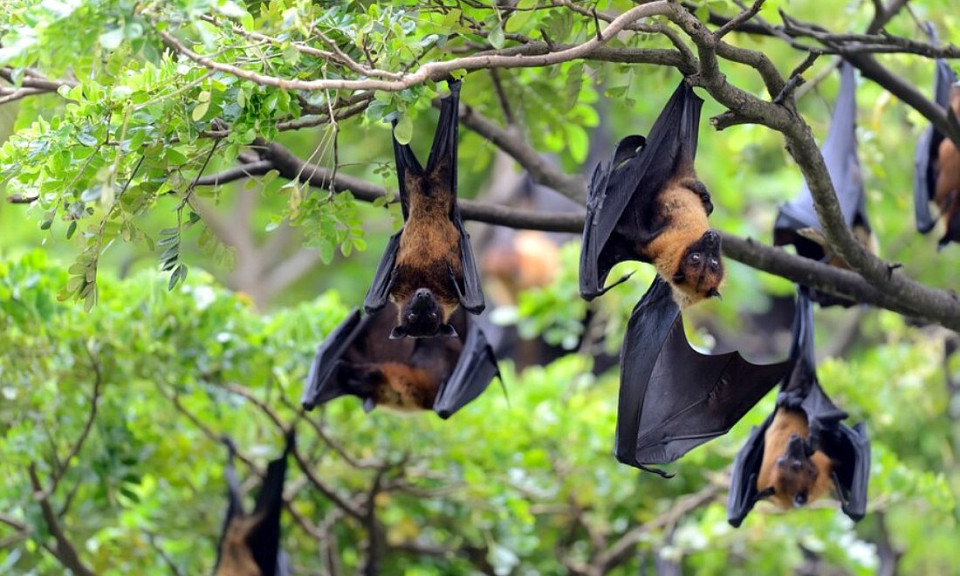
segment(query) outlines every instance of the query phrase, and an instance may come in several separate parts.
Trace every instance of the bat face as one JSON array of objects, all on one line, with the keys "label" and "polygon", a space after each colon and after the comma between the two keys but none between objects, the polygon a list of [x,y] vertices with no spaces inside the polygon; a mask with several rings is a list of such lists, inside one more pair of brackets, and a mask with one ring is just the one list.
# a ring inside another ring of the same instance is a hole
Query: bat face
[{"label": "bat face", "polygon": [[817,484],[819,470],[809,457],[809,449],[804,440],[797,434],[792,434],[786,452],[776,460],[773,472],[774,498],[782,507],[800,507],[811,501],[811,492]]},{"label": "bat face", "polygon": [[427,288],[418,288],[400,308],[399,317],[399,325],[392,330],[389,336],[392,339],[407,337],[421,338],[439,336],[453,337],[457,335],[456,331],[451,325],[444,322],[447,314],[443,307],[435,296],[432,291]]},{"label": "bat face", "polygon": [[696,242],[689,246],[680,261],[679,267],[672,277],[672,283],[683,291],[702,297],[720,297],[719,287],[723,279],[724,271],[721,255],[721,242],[719,234],[710,229]]}]

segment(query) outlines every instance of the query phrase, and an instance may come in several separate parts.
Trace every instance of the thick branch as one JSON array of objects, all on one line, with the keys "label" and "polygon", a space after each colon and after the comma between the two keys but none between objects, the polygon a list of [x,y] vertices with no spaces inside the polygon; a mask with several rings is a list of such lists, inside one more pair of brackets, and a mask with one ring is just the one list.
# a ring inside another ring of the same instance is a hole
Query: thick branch
[{"label": "thick branch", "polygon": [[[812,287],[820,291],[940,324],[953,329],[960,329],[960,323],[942,315],[940,309],[917,306],[912,300],[882,290],[855,273],[791,254],[780,249],[722,232],[724,255],[749,266]],[[584,220],[583,213],[547,213],[463,200],[459,200],[462,215],[466,219],[515,228],[560,232],[581,233]],[[278,143],[263,144],[261,151],[284,178],[295,179],[323,189],[330,189],[331,170],[303,162]],[[391,194],[387,189],[362,179],[346,175],[340,172],[332,186],[335,191],[350,190],[357,199],[369,202]],[[960,303],[953,303],[951,307],[960,308]]]}]

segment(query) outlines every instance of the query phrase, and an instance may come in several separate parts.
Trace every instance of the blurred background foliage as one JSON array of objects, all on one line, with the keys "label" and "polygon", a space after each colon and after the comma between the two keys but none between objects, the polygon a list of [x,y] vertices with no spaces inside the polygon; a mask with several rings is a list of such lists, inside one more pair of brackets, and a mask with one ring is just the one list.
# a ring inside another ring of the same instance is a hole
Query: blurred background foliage
[{"label": "blurred background foliage", "polygon": [[[447,423],[427,414],[363,413],[357,400],[342,399],[298,421],[299,395],[315,346],[362,299],[387,238],[400,224],[399,208],[364,204],[269,177],[191,190],[192,179],[231,167],[254,134],[278,140],[303,159],[341,171],[395,190],[389,127],[382,119],[391,112],[411,121],[412,145],[423,156],[436,121],[429,100],[446,88],[430,85],[394,94],[377,93],[366,113],[340,122],[334,148],[332,126],[276,133],[276,124],[325,107],[328,94],[299,95],[248,83],[163,54],[156,29],[177,30],[231,62],[257,52],[276,76],[315,78],[326,69],[287,46],[250,46],[235,30],[200,19],[203,14],[232,19],[247,30],[297,37],[309,22],[345,40],[380,46],[384,69],[398,69],[413,58],[439,59],[472,41],[495,49],[545,28],[555,42],[574,43],[593,35],[593,20],[560,8],[518,12],[503,24],[498,11],[469,1],[430,12],[411,1],[323,3],[299,1],[46,2],[19,0],[0,6],[0,66],[34,66],[50,78],[74,77],[81,86],[0,106],[0,162],[6,194],[41,195],[33,205],[0,205],[0,574],[63,574],[63,568],[42,547],[53,542],[31,489],[27,468],[34,462],[42,479],[54,478],[86,425],[95,383],[99,383],[96,420],[51,498],[83,560],[98,574],[209,574],[225,502],[221,434],[229,434],[259,470],[280,451],[282,433],[263,405],[286,425],[297,422],[306,466],[293,466],[287,484],[293,514],[284,514],[284,544],[299,574],[353,573],[366,553],[366,528],[317,490],[316,480],[348,502],[363,499],[381,465],[388,480],[374,502],[387,537],[383,574],[554,574],[574,570],[626,545],[611,573],[768,574],[871,574],[894,557],[902,574],[957,573],[960,416],[956,361],[945,359],[946,332],[873,308],[817,311],[821,383],[854,422],[866,419],[873,442],[870,514],[854,526],[832,501],[786,515],[761,505],[737,531],[725,523],[727,468],[747,435],[774,407],[773,393],[729,433],[675,464],[670,482],[617,464],[611,454],[617,391],[616,354],[628,314],[652,280],[651,267],[624,264],[610,276],[637,270],[633,279],[590,306],[577,296],[578,240],[556,235],[555,275],[519,293],[488,286],[492,321],[554,346],[546,356],[502,363],[505,394],[496,385]],[[577,62],[546,69],[500,70],[499,76],[518,134],[569,174],[588,174],[621,136],[646,132],[681,76],[673,68]],[[926,122],[870,81],[858,83],[858,133],[871,219],[883,257],[932,287],[958,286],[957,247],[935,254],[935,238],[916,235],[912,217],[913,144]],[[768,243],[777,205],[799,191],[802,180],[776,133],[745,125],[716,133],[705,119],[724,110],[707,98],[696,167],[715,197],[714,226]],[[783,356],[789,345],[791,284],[730,261],[723,299],[692,309],[685,320],[692,340],[705,348],[740,349],[754,361]],[[461,126],[460,196],[499,202],[524,185],[517,168],[488,141]],[[873,14],[871,1],[844,1],[826,10],[815,0],[768,2],[761,15],[777,23],[776,7],[839,32],[863,30]],[[820,139],[826,135],[838,78],[826,56],[813,66],[798,108]],[[466,75],[461,101],[502,126],[508,119],[487,71]],[[948,0],[913,0],[915,18],[935,22],[942,40],[957,42],[960,21]],[[728,41],[764,52],[786,74],[804,57],[778,40],[733,33]],[[913,55],[881,55],[881,62],[925,91],[932,87],[933,62]],[[759,96],[764,88],[753,70],[723,61],[728,81]],[[214,151],[202,134],[215,116],[229,121],[230,133]],[[482,259],[504,241],[486,226],[471,228]],[[170,291],[172,268],[160,273],[161,255],[173,245],[184,271]],[[661,36],[635,34],[613,42],[642,47],[671,47]],[[924,38],[906,12],[886,27],[896,35]],[[599,1],[601,11],[624,11],[631,2]],[[255,471],[241,466],[245,489],[256,489]],[[709,7],[733,13],[732,2],[718,1]]]}]

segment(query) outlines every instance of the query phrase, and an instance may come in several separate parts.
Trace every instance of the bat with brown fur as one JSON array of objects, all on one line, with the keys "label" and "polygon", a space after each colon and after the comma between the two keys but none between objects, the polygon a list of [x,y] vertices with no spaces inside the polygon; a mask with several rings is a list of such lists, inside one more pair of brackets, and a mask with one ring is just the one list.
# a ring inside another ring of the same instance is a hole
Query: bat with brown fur
[{"label": "bat with brown fur", "polygon": [[580,265],[580,294],[590,301],[626,279],[624,278],[603,289],[604,281],[615,264],[629,259],[652,263],[661,277],[672,286],[676,299],[681,306],[691,305],[705,298],[717,296],[724,276],[719,233],[709,228],[708,218],[713,209],[708,190],[697,177],[694,167],[700,112],[703,102],[684,79],[680,84],[653,125],[647,137],[636,135],[622,139],[611,160],[596,167],[590,186]]},{"label": "bat with brown fur", "polygon": [[286,438],[286,447],[281,457],[269,463],[266,476],[257,496],[254,509],[249,515],[245,512],[233,461],[237,451],[229,438],[223,438],[229,452],[225,473],[228,484],[228,508],[218,548],[218,555],[213,576],[288,576],[290,572],[286,557],[280,549],[280,520],[283,503],[283,489],[287,465],[287,456],[293,451],[295,444],[295,432],[291,429]]},{"label": "bat with brown fur", "polygon": [[860,520],[866,511],[871,449],[864,424],[860,423],[851,428],[842,423],[847,414],[835,406],[823,390],[816,376],[813,343],[813,319],[812,304],[806,289],[801,287],[798,294],[791,359],[793,365],[789,375],[782,383],[775,410],[761,426],[754,429],[734,462],[728,504],[728,522],[737,528],[758,500],[769,499],[781,509],[790,509],[807,505],[823,497],[834,488],[841,502],[842,510],[854,521]]},{"label": "bat with brown fur", "polygon": [[302,403],[307,410],[341,396],[348,395],[359,397],[368,411],[379,405],[402,411],[432,410],[445,419],[477,397],[499,373],[495,356],[482,331],[462,310],[455,310],[449,318],[456,337],[409,338],[391,339],[387,337],[395,323],[395,309],[392,303],[372,315],[362,316],[358,310],[353,311],[327,338],[319,348],[308,376]]},{"label": "bat with brown fur", "polygon": [[460,307],[473,314],[479,314],[484,308],[484,300],[469,236],[464,229],[457,202],[457,147],[460,81],[449,81],[450,95],[442,99],[439,122],[426,167],[422,167],[410,147],[393,140],[404,226],[398,233],[391,237],[364,302],[364,309],[369,315],[378,312],[390,301],[397,306],[396,322],[390,333],[390,338],[414,337],[455,336],[455,330],[449,320],[454,310]]}]

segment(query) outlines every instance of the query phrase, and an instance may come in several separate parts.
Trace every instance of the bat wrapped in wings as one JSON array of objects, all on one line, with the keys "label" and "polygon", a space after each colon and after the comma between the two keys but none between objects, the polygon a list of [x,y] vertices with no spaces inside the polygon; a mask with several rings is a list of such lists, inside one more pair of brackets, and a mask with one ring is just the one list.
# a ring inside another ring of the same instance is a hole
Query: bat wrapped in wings
[{"label": "bat wrapped in wings", "polygon": [[444,420],[481,394],[499,373],[495,356],[482,331],[461,309],[451,313],[450,322],[456,333],[455,337],[412,338],[392,339],[388,337],[396,317],[395,306],[391,303],[378,312],[364,317],[356,309],[330,334],[319,348],[310,370],[301,404],[308,410],[343,395],[352,395],[362,398],[364,409],[368,411],[379,405],[401,410],[433,409]]},{"label": "bat wrapped in wings", "polygon": [[781,509],[789,509],[813,502],[826,494],[833,485],[841,502],[843,512],[856,522],[863,517],[866,510],[871,451],[865,428],[862,422],[851,428],[841,423],[848,415],[835,406],[820,386],[816,374],[813,343],[813,312],[806,288],[801,287],[798,296],[791,360],[793,364],[789,375],[783,382],[775,410],[760,427],[754,429],[734,462],[728,504],[728,522],[737,528],[758,500],[768,498]]},{"label": "bat wrapped in wings", "polygon": [[404,226],[389,241],[364,302],[364,309],[369,314],[379,311],[390,301],[397,306],[395,326],[390,333],[391,338],[413,337],[454,336],[454,328],[449,322],[450,314],[459,307],[477,315],[484,309],[484,300],[471,244],[463,225],[457,202],[457,144],[460,82],[450,81],[450,95],[442,100],[439,122],[426,166],[422,167],[410,147],[393,139]]},{"label": "bat wrapped in wings", "polygon": [[603,285],[612,267],[621,261],[636,260],[654,264],[659,274],[673,286],[679,301],[686,306],[708,297],[718,296],[724,272],[721,258],[719,233],[709,228],[708,217],[713,209],[708,190],[696,177],[694,162],[697,146],[700,111],[703,102],[683,80],[669,100],[646,137],[635,135],[621,139],[611,161],[598,165],[591,180],[580,262],[580,293],[587,300],[593,299],[621,282],[625,277],[604,289]]},{"label": "bat wrapped in wings", "polygon": [[[937,220],[931,212],[930,203],[934,202],[938,206],[939,216],[945,223],[944,236],[938,241],[938,247],[943,248],[950,242],[960,242],[960,154],[956,144],[930,125],[918,140],[915,159],[915,175],[914,190],[916,226],[919,232],[926,234],[935,227]],[[939,59],[935,63],[934,101],[947,110],[949,116],[955,124],[960,112],[960,87],[956,87],[957,75],[945,60]],[[929,25],[931,43],[936,43],[937,39],[933,26]]]},{"label": "bat wrapped in wings", "polygon": [[615,455],[620,462],[666,476],[664,472],[648,465],[673,462],[694,448],[728,432],[787,372],[788,362],[760,365],[747,362],[736,352],[712,355],[701,354],[692,348],[686,338],[679,306],[674,299],[670,285],[658,276],[651,287],[634,309],[629,321],[621,351],[620,389],[616,435]]},{"label": "bat wrapped in wings", "polygon": [[[855,94],[856,82],[853,66],[845,62],[841,66],[840,89],[832,117],[830,129],[822,153],[845,221],[859,241],[866,247],[870,247],[872,242],[871,230],[866,212],[863,179],[857,150],[856,129],[856,116],[857,110]],[[774,227],[774,245],[793,245],[799,255],[841,267],[847,267],[844,261],[838,256],[829,251],[808,185],[805,183],[797,197],[781,206]],[[810,297],[823,306],[839,305],[850,306],[856,302],[812,291]]]},{"label": "bat wrapped in wings", "polygon": [[287,576],[291,573],[286,555],[280,550],[280,520],[283,503],[283,489],[287,466],[287,457],[295,447],[295,436],[292,429],[286,437],[286,447],[281,457],[269,463],[266,476],[257,496],[253,513],[245,513],[234,464],[235,448],[230,439],[223,439],[228,448],[228,458],[225,473],[228,484],[228,507],[218,548],[218,556],[213,576]]}]

